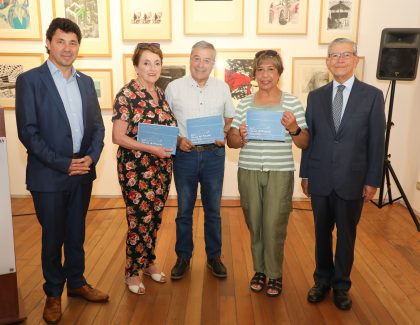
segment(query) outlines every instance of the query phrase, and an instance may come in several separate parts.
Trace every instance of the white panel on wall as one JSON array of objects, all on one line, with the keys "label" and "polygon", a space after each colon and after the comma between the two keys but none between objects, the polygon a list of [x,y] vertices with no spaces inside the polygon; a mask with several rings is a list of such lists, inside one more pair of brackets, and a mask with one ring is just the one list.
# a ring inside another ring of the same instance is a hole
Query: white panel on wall
[{"label": "white panel on wall", "polygon": [[1,182],[0,191],[0,236],[1,240],[0,251],[0,275],[16,272],[14,249],[13,229],[12,220],[9,186],[9,173],[7,157],[7,142],[5,137],[0,137],[0,178]]}]

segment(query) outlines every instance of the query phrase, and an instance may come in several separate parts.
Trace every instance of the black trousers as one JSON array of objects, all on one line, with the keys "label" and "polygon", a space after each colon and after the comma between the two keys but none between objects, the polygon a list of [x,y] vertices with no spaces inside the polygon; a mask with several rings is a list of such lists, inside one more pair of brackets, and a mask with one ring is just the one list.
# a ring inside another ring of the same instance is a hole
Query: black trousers
[{"label": "black trousers", "polygon": [[[87,283],[83,275],[85,267],[85,257],[83,245],[85,238],[85,220],[91,194],[92,186],[92,181],[85,184],[73,184],[69,189],[58,192],[31,192],[33,199],[38,220],[42,227],[42,251],[41,256],[43,273],[45,281],[43,287],[46,295],[56,297],[61,296],[65,282],[69,288],[79,288]],[[64,245],[64,261],[62,261],[62,249]]]},{"label": "black trousers", "polygon": [[[354,259],[354,251],[357,225],[359,221],[363,205],[363,198],[356,200],[345,200],[341,198],[333,191],[329,196],[320,196],[312,195],[311,200],[314,217],[316,242],[315,246],[316,268],[314,274],[314,279],[316,283],[326,286],[331,286],[335,289],[349,290],[351,286],[350,275]],[[332,234],[335,225],[337,229],[337,239],[334,259],[333,256],[333,246]]]}]

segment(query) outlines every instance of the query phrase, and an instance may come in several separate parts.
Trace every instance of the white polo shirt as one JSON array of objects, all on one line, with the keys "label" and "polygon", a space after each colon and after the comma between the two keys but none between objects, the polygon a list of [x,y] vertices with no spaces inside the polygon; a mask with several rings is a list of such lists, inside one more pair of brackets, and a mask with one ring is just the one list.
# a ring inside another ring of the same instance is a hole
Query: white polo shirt
[{"label": "white polo shirt", "polygon": [[235,113],[235,108],[232,101],[230,90],[227,84],[220,80],[209,77],[204,87],[200,88],[197,82],[190,76],[186,76],[172,81],[167,87],[165,91],[165,96],[167,101],[177,120],[179,129],[179,135],[183,137],[187,137],[186,120],[192,118],[204,117],[208,116],[221,115],[226,118],[232,118]]}]

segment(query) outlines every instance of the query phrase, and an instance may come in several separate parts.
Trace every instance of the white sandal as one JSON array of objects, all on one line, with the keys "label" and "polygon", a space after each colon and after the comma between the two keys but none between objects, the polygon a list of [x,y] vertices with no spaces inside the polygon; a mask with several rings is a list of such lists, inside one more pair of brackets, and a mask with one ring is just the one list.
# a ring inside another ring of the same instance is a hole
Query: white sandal
[{"label": "white sandal", "polygon": [[147,276],[150,276],[153,281],[160,283],[165,283],[166,281],[166,275],[162,272],[158,273],[154,273],[152,274],[146,271],[144,271],[143,274]]},{"label": "white sandal", "polygon": [[145,293],[145,287],[143,283],[141,282],[138,284],[128,284],[126,278],[125,282],[130,292],[140,295],[144,295]]}]

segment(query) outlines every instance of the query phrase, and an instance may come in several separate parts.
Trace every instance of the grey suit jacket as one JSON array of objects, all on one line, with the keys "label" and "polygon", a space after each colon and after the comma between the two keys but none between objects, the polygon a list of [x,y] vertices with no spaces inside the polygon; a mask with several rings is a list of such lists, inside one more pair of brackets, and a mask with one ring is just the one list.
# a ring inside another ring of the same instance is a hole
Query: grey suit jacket
[{"label": "grey suit jacket", "polygon": [[80,152],[81,156],[88,155],[95,161],[89,173],[81,176],[68,176],[67,172],[70,165],[73,153],[73,148],[71,130],[64,106],[47,65],[46,61],[43,65],[21,74],[16,81],[16,116],[19,139],[27,149],[28,159],[26,174],[26,181],[28,190],[32,191],[51,192],[64,190],[76,182],[87,182],[92,181],[96,178],[95,166],[99,159],[104,143],[104,126],[96,93],[92,79],[82,73],[78,72],[77,80],[82,100],[84,131]]},{"label": "grey suit jacket", "polygon": [[332,82],[310,93],[308,97],[306,119],[310,134],[310,146],[302,152],[300,171],[300,177],[309,179],[309,193],[322,196],[329,195],[333,190],[342,198],[346,200],[353,200],[362,198],[364,185],[379,187],[381,183],[384,158],[385,118],[384,107],[384,98],[381,90],[355,79],[339,129],[335,131],[332,115]]}]

